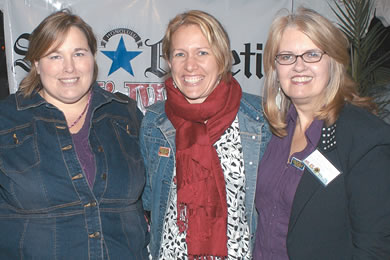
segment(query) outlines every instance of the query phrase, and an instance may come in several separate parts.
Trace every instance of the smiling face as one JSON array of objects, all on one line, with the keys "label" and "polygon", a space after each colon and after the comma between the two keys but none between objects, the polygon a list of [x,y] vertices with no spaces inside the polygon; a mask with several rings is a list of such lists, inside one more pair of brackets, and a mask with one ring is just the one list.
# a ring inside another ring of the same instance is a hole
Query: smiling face
[{"label": "smiling face", "polygon": [[198,25],[183,25],[172,36],[170,60],[168,62],[174,82],[178,88],[188,101],[190,103],[202,103],[210,95],[217,85],[219,78],[220,70],[218,66],[217,61],[213,53],[207,40],[200,29]]},{"label": "smiling face", "polygon": [[45,56],[34,63],[36,67],[42,83],[43,88],[40,93],[44,99],[55,106],[59,107],[63,104],[73,104],[83,99],[87,99],[86,95],[92,83],[94,70],[94,57],[88,45],[87,39],[83,32],[76,27],[71,27],[64,39],[63,43],[54,50],[49,50]]},{"label": "smiling face", "polygon": [[[319,62],[313,63],[306,63],[298,56],[296,63],[289,65],[281,65],[276,62],[276,68],[281,87],[286,95],[291,99],[292,103],[296,106],[304,106],[309,108],[315,110],[324,103],[323,99],[330,76],[330,58],[325,54]],[[298,55],[312,51],[321,51],[304,33],[293,27],[285,29],[280,42],[278,54],[291,54]]]}]

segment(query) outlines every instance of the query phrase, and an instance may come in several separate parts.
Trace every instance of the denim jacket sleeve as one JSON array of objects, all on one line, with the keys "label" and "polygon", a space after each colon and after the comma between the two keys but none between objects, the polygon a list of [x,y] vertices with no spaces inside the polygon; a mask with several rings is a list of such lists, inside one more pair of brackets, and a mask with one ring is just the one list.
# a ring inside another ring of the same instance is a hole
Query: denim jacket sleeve
[{"label": "denim jacket sleeve", "polygon": [[257,212],[254,205],[258,168],[259,163],[262,156],[271,137],[269,126],[264,117],[262,109],[262,102],[261,97],[243,92],[240,108],[238,114],[241,139],[243,149],[244,165],[246,181],[245,209],[251,236],[251,245],[253,246],[255,239],[255,234],[257,226]]},{"label": "denim jacket sleeve", "polygon": [[[144,137],[147,126],[146,125],[146,121],[148,121],[149,114],[147,113],[144,118],[141,125],[139,138],[140,140],[140,149],[144,162],[146,168],[147,168],[146,164],[148,163],[148,147],[145,143],[145,139]],[[143,205],[145,211],[151,211],[151,197],[150,199],[151,193],[151,183],[149,176],[147,175],[144,189],[142,197]]]},{"label": "denim jacket sleeve", "polygon": [[160,102],[149,107],[141,125],[140,136],[140,141],[141,153],[143,157],[146,170],[146,183],[142,198],[145,210],[150,211],[150,221],[151,239],[149,247],[153,259],[157,259],[159,250],[164,218],[167,206],[175,165],[175,130],[164,112],[164,102]]}]

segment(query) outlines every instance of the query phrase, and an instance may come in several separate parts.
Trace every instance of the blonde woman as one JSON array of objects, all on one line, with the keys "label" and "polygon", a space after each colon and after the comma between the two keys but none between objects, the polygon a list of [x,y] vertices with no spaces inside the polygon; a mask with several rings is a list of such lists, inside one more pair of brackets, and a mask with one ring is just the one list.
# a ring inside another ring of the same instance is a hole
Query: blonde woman
[{"label": "blonde woman", "polygon": [[163,53],[171,70],[171,76],[165,82],[167,93],[167,101],[149,107],[141,126],[141,148],[146,166],[147,178],[143,199],[145,209],[151,212],[151,240],[150,247],[152,259],[251,259],[253,240],[257,217],[254,208],[254,196],[258,163],[269,139],[270,133],[262,113],[260,97],[243,93],[239,84],[231,75],[232,58],[229,39],[222,25],[211,15],[202,11],[192,10],[178,15],[170,21],[163,40]]},{"label": "blonde woman", "polygon": [[264,52],[265,84],[264,111],[274,134],[260,163],[256,197],[256,205],[259,215],[254,259],[328,260],[333,259],[390,259],[390,127],[370,112],[376,106],[367,98],[359,97],[354,84],[347,74],[348,56],[348,43],[344,34],[329,21],[313,10],[302,8],[295,13],[277,18],[272,23]]}]

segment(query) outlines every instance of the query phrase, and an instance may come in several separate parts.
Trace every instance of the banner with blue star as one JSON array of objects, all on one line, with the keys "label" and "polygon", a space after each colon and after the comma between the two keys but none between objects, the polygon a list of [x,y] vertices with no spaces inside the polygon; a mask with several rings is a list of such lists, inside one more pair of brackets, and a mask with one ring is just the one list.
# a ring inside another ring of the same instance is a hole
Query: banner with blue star
[{"label": "banner with blue star", "polygon": [[119,69],[122,68],[126,71],[133,76],[134,76],[134,74],[130,61],[143,52],[141,51],[127,51],[126,48],[123,38],[123,36],[122,35],[116,50],[114,51],[101,51],[102,53],[112,60],[112,63],[109,71],[108,76],[110,75]]}]

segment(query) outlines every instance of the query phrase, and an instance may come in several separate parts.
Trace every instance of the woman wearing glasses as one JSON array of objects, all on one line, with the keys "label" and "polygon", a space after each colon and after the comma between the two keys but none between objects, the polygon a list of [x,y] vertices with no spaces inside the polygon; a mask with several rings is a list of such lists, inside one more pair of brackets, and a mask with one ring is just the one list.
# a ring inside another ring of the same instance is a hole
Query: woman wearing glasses
[{"label": "woman wearing glasses", "polygon": [[375,110],[375,105],[367,98],[359,97],[354,83],[346,73],[349,59],[347,48],[348,43],[343,33],[328,20],[311,9],[300,8],[297,13],[278,18],[272,23],[265,50],[264,65],[266,76],[264,91],[264,111],[274,134],[260,163],[256,195],[256,207],[259,214],[254,255],[254,259],[317,259],[390,259],[390,127],[370,112]]}]

